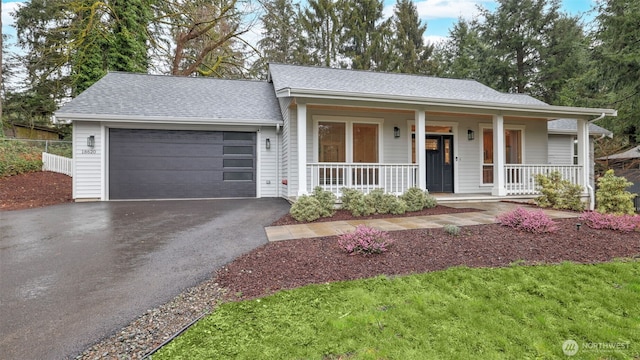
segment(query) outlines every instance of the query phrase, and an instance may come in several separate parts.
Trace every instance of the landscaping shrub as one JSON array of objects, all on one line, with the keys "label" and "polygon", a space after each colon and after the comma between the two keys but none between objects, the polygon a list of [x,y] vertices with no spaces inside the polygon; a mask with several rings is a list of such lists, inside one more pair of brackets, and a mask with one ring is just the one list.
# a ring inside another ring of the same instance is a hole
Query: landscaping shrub
[{"label": "landscaping shrub", "polygon": [[355,231],[350,233],[340,235],[338,239],[338,245],[348,253],[353,255],[358,254],[374,254],[387,252],[393,241],[386,232],[363,225],[358,225]]},{"label": "landscaping shrub", "polygon": [[626,191],[626,188],[634,184],[625,179],[624,177],[618,177],[614,175],[614,171],[610,169],[606,171],[605,175],[598,180],[598,188],[596,192],[596,197],[597,211],[604,214],[633,214],[635,210],[634,208],[633,199],[636,195]]},{"label": "landscaping shrub", "polygon": [[557,229],[552,219],[551,219],[541,210],[534,210],[530,211],[518,206],[515,210],[501,214],[496,217],[496,222],[504,226],[533,233],[543,233],[552,232]]},{"label": "landscaping shrub", "polygon": [[385,214],[389,213],[389,209],[386,205],[384,200],[385,194],[383,189],[374,189],[369,192],[365,197],[366,200],[370,207],[374,209],[375,213]]},{"label": "landscaping shrub", "polygon": [[640,228],[640,216],[636,215],[622,214],[624,215],[608,214],[604,214],[597,212],[585,212],[578,218],[588,226],[595,229],[607,229],[626,232],[633,231]]},{"label": "landscaping shrub", "polygon": [[415,187],[408,189],[401,197],[402,200],[404,200],[407,206],[407,211],[419,211],[425,208],[431,208],[436,206],[437,204],[436,198],[428,194],[428,192]]},{"label": "landscaping shrub", "polygon": [[314,197],[305,195],[301,195],[297,200],[292,206],[290,210],[290,214],[295,220],[303,222],[310,222],[316,220],[321,217],[322,211],[322,207],[319,201]]},{"label": "landscaping shrub", "polygon": [[41,171],[42,169],[41,151],[36,147],[30,146],[17,141],[0,141],[0,177],[16,175],[31,172]]},{"label": "landscaping shrub", "polygon": [[330,217],[334,215],[336,210],[335,211],[336,196],[332,192],[323,190],[320,186],[315,187],[311,196],[315,198],[319,202],[321,210],[320,217]]},{"label": "landscaping shrub", "polygon": [[536,185],[540,188],[541,196],[535,199],[536,204],[541,207],[551,207],[555,209],[567,209],[576,211],[580,211],[584,210],[584,205],[581,200],[582,185],[572,184],[569,180],[564,180],[559,172],[555,171],[548,175],[540,174],[535,175],[535,179]]},{"label": "landscaping shrub", "polygon": [[368,201],[369,206],[374,208],[375,213],[382,214],[404,214],[406,211],[406,203],[394,195],[392,194],[384,193],[384,190],[380,189],[375,189],[365,196],[367,203]]},{"label": "landscaping shrub", "polygon": [[450,224],[447,224],[443,226],[443,228],[444,232],[452,236],[457,236],[460,234],[461,230],[462,229],[458,226]]},{"label": "landscaping shrub", "polygon": [[342,190],[342,209],[349,211],[354,216],[367,216],[375,213],[375,209],[365,195],[361,191],[353,189],[348,189],[346,188]]},{"label": "landscaping shrub", "polygon": [[391,194],[385,194],[383,201],[385,202],[385,206],[390,210],[388,212],[395,215],[405,214],[407,210],[407,206],[405,201]]}]

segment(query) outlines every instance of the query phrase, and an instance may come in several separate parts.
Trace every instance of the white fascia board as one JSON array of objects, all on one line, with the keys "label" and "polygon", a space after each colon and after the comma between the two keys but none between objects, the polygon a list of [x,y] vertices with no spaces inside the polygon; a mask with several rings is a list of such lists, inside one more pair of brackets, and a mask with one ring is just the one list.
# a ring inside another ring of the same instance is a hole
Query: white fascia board
[{"label": "white fascia board", "polygon": [[150,122],[164,124],[177,124],[200,125],[236,125],[259,126],[272,126],[283,125],[283,120],[249,119],[220,119],[200,118],[178,117],[145,116],[119,115],[87,114],[59,113],[54,114],[59,118],[72,121],[76,120],[89,121],[102,121],[130,123]]},{"label": "white fascia board", "polygon": [[369,101],[374,100],[382,102],[395,103],[400,103],[427,106],[452,106],[462,108],[482,109],[486,110],[519,112],[547,117],[564,117],[569,116],[585,118],[599,116],[603,114],[607,116],[617,116],[617,111],[612,109],[584,108],[547,105],[538,105],[516,104],[483,102],[445,99],[429,98],[371,93],[361,93],[308,89],[300,89],[284,88],[276,91],[276,97],[290,97],[349,100],[360,101]]}]

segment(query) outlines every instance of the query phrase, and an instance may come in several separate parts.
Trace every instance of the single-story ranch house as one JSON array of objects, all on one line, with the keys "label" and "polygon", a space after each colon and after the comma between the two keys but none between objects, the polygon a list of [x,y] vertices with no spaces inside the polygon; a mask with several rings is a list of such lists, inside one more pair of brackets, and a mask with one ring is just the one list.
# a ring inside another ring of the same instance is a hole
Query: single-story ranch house
[{"label": "single-story ranch house", "polygon": [[77,200],[154,199],[239,197],[281,197],[292,200],[318,186],[337,193],[345,187],[367,190],[382,187],[386,192],[399,193],[416,186],[442,197],[481,199],[535,194],[533,174],[560,171],[567,180],[584,185],[586,197],[591,189],[590,136],[611,135],[607,131],[589,123],[607,116],[616,116],[616,110],[557,106],[550,105],[525,95],[501,93],[474,81],[411,75],[276,64],[270,64],[267,81],[255,81],[178,77],[123,73],[110,73],[55,113],[59,119],[72,121],[74,156],[73,197]]}]

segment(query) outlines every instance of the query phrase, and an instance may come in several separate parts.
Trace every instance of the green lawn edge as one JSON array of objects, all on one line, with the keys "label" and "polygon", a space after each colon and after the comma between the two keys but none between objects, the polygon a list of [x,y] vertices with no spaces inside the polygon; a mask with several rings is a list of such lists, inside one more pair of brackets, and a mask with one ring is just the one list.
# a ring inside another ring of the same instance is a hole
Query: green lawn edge
[{"label": "green lawn edge", "polygon": [[501,268],[473,268],[457,267],[441,271],[392,278],[384,276],[369,279],[308,286],[249,301],[224,303],[208,316],[156,353],[151,359],[465,359],[471,358],[488,359],[511,359],[568,358],[561,347],[566,340],[575,340],[580,349],[573,359],[598,359],[605,358],[626,359],[640,356],[640,261],[628,260],[589,265],[569,263],[556,265],[516,266]]}]

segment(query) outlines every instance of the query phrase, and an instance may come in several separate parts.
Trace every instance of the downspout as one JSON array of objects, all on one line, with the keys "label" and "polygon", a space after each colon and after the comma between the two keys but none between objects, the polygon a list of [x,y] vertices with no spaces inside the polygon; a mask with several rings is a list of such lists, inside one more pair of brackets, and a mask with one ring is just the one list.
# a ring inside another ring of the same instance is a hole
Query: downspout
[{"label": "downspout", "polygon": [[605,113],[601,113],[601,115],[594,119],[588,121],[588,123],[592,123],[599,120],[603,119],[605,117]]},{"label": "downspout", "polygon": [[[589,201],[589,210],[592,211],[595,209],[595,198],[594,189],[588,181],[586,181],[586,187],[588,191]],[[593,123],[605,117],[605,113],[601,113],[601,115],[594,119],[588,121],[588,124]],[[604,133],[602,137],[606,136],[604,135]],[[589,141],[589,139],[586,140]]]}]

